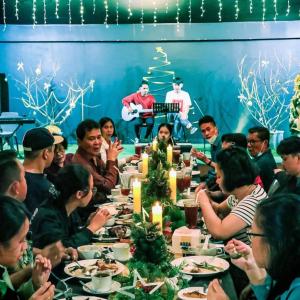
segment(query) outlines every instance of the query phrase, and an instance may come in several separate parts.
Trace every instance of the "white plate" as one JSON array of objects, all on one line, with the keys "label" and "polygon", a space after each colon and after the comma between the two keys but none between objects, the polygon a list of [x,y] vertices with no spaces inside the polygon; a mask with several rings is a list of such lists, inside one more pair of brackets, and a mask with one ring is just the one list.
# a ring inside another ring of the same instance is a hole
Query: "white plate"
[{"label": "white plate", "polygon": [[193,170],[192,172],[192,176],[199,175],[200,175],[200,171],[198,170]]},{"label": "white plate", "polygon": [[[174,266],[178,266],[183,265],[181,268],[181,272],[185,274],[186,274],[199,277],[203,277],[212,275],[224,272],[225,271],[229,268],[229,263],[225,260],[217,257],[207,256],[190,256],[188,257],[182,257],[174,260],[170,263]],[[201,263],[206,262],[211,265],[218,267],[215,271],[203,269],[202,268],[200,272],[191,272],[191,269],[196,266],[192,263],[193,261],[197,263]]]},{"label": "white plate", "polygon": [[116,292],[117,291],[121,288],[121,284],[118,282],[113,280],[112,283],[111,289],[109,291],[105,291],[95,290],[93,288],[92,283],[91,281],[87,283],[86,282],[86,286],[83,285],[82,287],[84,291],[92,294],[101,295],[105,295]]},{"label": "white plate", "polygon": [[188,287],[190,288],[186,288],[179,291],[177,295],[180,298],[178,299],[185,300],[202,299],[207,299],[207,297],[203,298],[196,298],[185,296],[184,295],[185,293],[189,293],[195,291],[202,293],[206,295],[203,291],[204,290],[203,287]]},{"label": "white plate", "polygon": [[[98,297],[90,296],[89,297],[85,296],[72,296],[72,299],[75,300],[86,300],[88,298],[90,300],[106,300],[106,299]],[[66,300],[66,298],[61,298],[63,299],[59,299],[62,300]]]},{"label": "white plate", "polygon": [[[79,269],[75,271],[70,271],[70,267],[71,268],[77,265],[76,261],[65,266],[64,271],[66,274],[72,277],[83,279],[90,279],[92,275],[87,275],[83,274],[81,270]],[[79,264],[84,267],[92,267],[89,269],[96,270],[97,273],[98,271],[96,267],[92,266],[97,262],[98,259],[91,259],[87,260],[82,260],[78,261]],[[122,263],[118,262],[116,262],[116,264],[118,268],[112,275],[113,276],[117,275],[123,272],[125,268],[125,267]]]},{"label": "white plate", "polygon": [[191,181],[191,186],[190,187],[192,188],[196,188],[199,184],[199,183],[195,181]]},{"label": "white plate", "polygon": [[[115,253],[111,252],[106,255],[106,256],[111,259],[115,259],[114,254]],[[132,254],[130,252],[128,259],[123,261],[119,260],[118,261],[122,262],[126,262],[130,260],[132,258]]]}]

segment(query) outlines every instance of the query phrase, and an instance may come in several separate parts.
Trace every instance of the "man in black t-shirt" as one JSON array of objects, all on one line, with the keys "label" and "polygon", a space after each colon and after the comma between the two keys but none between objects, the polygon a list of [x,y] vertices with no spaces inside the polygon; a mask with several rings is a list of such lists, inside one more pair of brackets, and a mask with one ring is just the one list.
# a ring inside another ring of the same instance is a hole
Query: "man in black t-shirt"
[{"label": "man in black t-shirt", "polygon": [[28,189],[26,198],[24,202],[27,208],[32,215],[41,203],[48,199],[49,192],[55,190],[53,185],[48,181],[44,173],[44,169],[50,166],[54,156],[54,145],[63,142],[63,137],[57,135],[53,136],[46,128],[33,128],[25,133],[23,141],[24,155],[25,159],[23,164],[25,169],[25,176]]}]

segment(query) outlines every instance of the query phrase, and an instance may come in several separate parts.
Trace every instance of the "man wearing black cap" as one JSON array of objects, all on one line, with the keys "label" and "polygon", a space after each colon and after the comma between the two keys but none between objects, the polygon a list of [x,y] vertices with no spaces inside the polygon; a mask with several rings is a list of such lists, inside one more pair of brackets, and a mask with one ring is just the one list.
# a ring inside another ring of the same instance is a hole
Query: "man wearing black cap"
[{"label": "man wearing black cap", "polygon": [[28,190],[26,198],[24,202],[29,212],[33,214],[36,208],[38,208],[40,204],[48,198],[49,192],[53,186],[47,179],[44,173],[44,169],[50,166],[54,155],[54,145],[62,142],[63,138],[59,135],[54,136],[45,128],[35,128],[26,132],[23,140],[24,158],[25,178],[26,178]]}]

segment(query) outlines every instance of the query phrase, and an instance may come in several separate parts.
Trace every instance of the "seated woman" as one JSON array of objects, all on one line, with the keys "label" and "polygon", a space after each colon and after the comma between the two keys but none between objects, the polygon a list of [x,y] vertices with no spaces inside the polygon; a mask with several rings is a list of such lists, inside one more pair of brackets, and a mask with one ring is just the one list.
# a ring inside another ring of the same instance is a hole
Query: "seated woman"
[{"label": "seated woman", "polygon": [[19,259],[27,248],[27,244],[25,239],[29,228],[29,221],[26,215],[23,204],[7,196],[0,196],[0,284],[0,299],[14,300],[15,299],[28,299],[32,300],[37,299],[41,300],[52,299],[54,295],[54,286],[49,282],[47,282],[51,271],[51,264],[49,260],[38,254],[35,259],[35,264],[32,270],[32,276],[30,280],[26,282],[17,290],[13,286],[6,268],[11,267],[17,264]]},{"label": "seated woman", "polygon": [[60,240],[65,247],[72,247],[77,248],[78,246],[90,243],[94,233],[102,227],[110,217],[109,212],[105,209],[99,209],[91,215],[86,226],[80,228],[80,219],[77,212],[77,208],[87,206],[91,199],[95,191],[93,187],[93,178],[87,170],[82,166],[78,164],[70,164],[61,169],[58,173],[56,183],[56,187],[58,194],[48,201],[41,205],[31,222],[31,226],[33,239],[33,247],[42,248],[51,243]]},{"label": "seated woman", "polygon": [[229,197],[219,204],[212,202],[208,194],[205,190],[200,190],[197,195],[197,201],[199,202],[204,220],[208,230],[215,239],[227,240],[233,237],[246,243],[251,244],[246,233],[246,228],[252,225],[253,220],[257,204],[268,195],[261,186],[253,184],[254,180],[257,175],[256,170],[247,153],[244,149],[236,147],[232,147],[221,151],[217,154],[216,161],[217,182],[224,194],[234,195]]},{"label": "seated woman", "polygon": [[169,145],[174,146],[175,144],[175,143],[172,136],[172,132],[173,128],[171,124],[165,123],[161,123],[158,128],[158,132],[157,137],[158,143],[159,141],[163,141],[165,142]]},{"label": "seated woman", "polygon": [[[226,245],[225,249],[231,256],[238,255],[241,257],[231,260],[235,265],[246,272],[256,297],[259,300],[275,299],[278,300],[296,300],[300,299],[300,213],[300,205],[299,196],[292,194],[277,194],[259,203],[257,207],[253,224],[251,230],[247,233],[252,240],[252,250],[248,245],[236,240],[232,240]],[[216,279],[209,286],[207,299],[229,300]]]},{"label": "seated woman", "polygon": [[[100,153],[102,161],[106,164],[107,158],[107,151],[109,148],[112,142],[112,138],[117,136],[116,135],[115,125],[112,119],[108,117],[104,117],[99,120],[99,122],[102,138],[102,143],[100,151]],[[127,158],[118,159],[118,164],[119,168],[133,160],[138,160],[140,156],[134,155],[133,156],[125,157]]]}]

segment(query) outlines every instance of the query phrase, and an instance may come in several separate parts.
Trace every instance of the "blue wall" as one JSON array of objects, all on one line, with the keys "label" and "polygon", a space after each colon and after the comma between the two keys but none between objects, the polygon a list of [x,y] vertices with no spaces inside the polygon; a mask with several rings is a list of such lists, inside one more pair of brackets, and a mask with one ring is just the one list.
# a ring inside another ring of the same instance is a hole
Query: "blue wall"
[{"label": "blue wall", "polygon": [[[186,82],[184,88],[199,105],[203,113],[214,115],[222,132],[234,131],[238,129],[244,132],[255,123],[238,101],[240,85],[237,66],[241,59],[246,55],[249,62],[256,61],[260,55],[274,65],[276,56],[286,67],[292,61],[290,73],[291,78],[298,72],[300,59],[299,27],[300,22],[293,22],[193,24],[182,24],[178,32],[174,23],[155,26],[145,25],[143,32],[139,25],[114,25],[107,28],[101,25],[69,26],[56,25],[38,26],[34,29],[30,26],[7,26],[6,31],[0,31],[0,73],[6,73],[9,84],[11,110],[32,115],[32,111],[25,109],[20,99],[23,90],[18,89],[15,80],[23,80],[24,74],[17,70],[17,62],[23,62],[25,69],[34,71],[38,64],[41,64],[43,74],[50,74],[54,63],[60,67],[55,80],[57,94],[63,97],[65,90],[57,84],[62,81],[77,80],[81,85],[95,79],[94,92],[86,94],[85,105],[101,105],[95,108],[84,108],[84,116],[97,119],[105,115],[111,117],[116,121],[120,133],[127,142],[133,137],[132,124],[120,121],[121,100],[124,96],[136,91],[141,78],[146,75],[148,67],[156,64],[152,58],[156,55],[155,48],[159,46],[165,50],[171,63],[167,69],[172,70]],[[81,110],[79,105],[61,127],[67,136],[71,136],[81,118]],[[191,118],[195,123],[199,118],[200,113],[196,107]],[[199,131],[192,139],[195,143],[200,137]],[[281,127],[287,131],[288,127],[287,123]],[[290,97],[294,94],[290,88]]]}]

